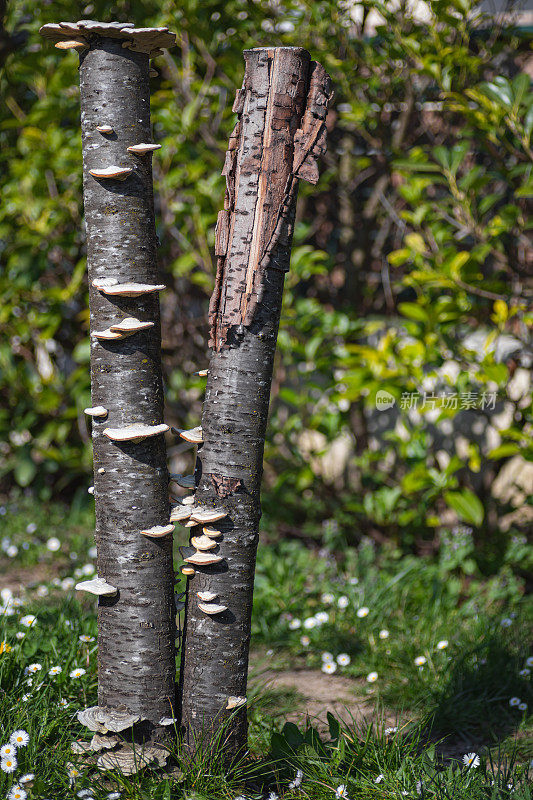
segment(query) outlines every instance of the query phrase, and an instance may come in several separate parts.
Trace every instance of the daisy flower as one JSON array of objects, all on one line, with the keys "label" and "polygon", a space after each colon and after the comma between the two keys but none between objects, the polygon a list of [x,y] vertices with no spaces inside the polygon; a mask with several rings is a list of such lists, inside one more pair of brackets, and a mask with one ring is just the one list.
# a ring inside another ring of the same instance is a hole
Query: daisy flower
[{"label": "daisy flower", "polygon": [[20,784],[25,784],[30,782],[34,780],[35,778],[35,774],[31,773],[27,773],[20,778],[19,781]]},{"label": "daisy flower", "polygon": [[298,768],[295,779],[291,782],[289,784],[289,789],[292,789],[297,788],[301,785],[303,777],[303,771],[299,769]]},{"label": "daisy flower", "polygon": [[515,707],[519,705],[521,701],[520,698],[516,697],[512,697],[509,701],[509,705],[512,707]]},{"label": "daisy flower", "polygon": [[0,749],[0,755],[1,759],[16,755],[16,747],[9,743],[4,745]]},{"label": "daisy flower", "polygon": [[468,753],[463,756],[463,764],[469,768],[476,769],[480,764],[480,760],[479,756],[475,753]]},{"label": "daisy flower", "polygon": [[72,786],[75,782],[76,778],[80,777],[80,771],[76,768],[74,764],[67,762],[66,766],[70,784]]},{"label": "daisy flower", "polygon": [[13,785],[7,796],[8,800],[26,800],[27,794],[25,790],[19,785]]},{"label": "daisy flower", "polygon": [[513,621],[509,618],[503,618],[500,623],[501,626],[503,627],[507,627],[511,626],[512,622]]},{"label": "daisy flower", "polygon": [[53,676],[61,673],[62,671],[62,667],[60,666],[54,666],[49,669],[48,674],[48,675]]},{"label": "daisy flower", "polygon": [[397,732],[398,731],[398,727],[396,726],[392,726],[394,727],[390,727],[386,728],[384,732],[386,736],[389,736]]},{"label": "daisy flower", "polygon": [[20,620],[20,624],[25,627],[32,627],[37,621],[37,619],[35,615],[30,614],[23,616]]},{"label": "daisy flower", "polygon": [[374,671],[368,674],[366,678],[367,682],[372,683],[377,681],[378,677],[378,673]]},{"label": "daisy flower", "polygon": [[298,630],[301,626],[301,620],[297,618],[296,618],[289,620],[289,626],[288,624],[289,629],[294,630]]},{"label": "daisy flower", "polygon": [[380,774],[375,778],[374,782],[377,784],[381,783],[385,778],[385,776],[384,774]]},{"label": "daisy flower", "polygon": [[335,797],[338,798],[348,798],[347,788],[346,785],[342,785],[338,786],[335,792]]},{"label": "daisy flower", "polygon": [[114,792],[112,793],[111,793],[106,796],[106,800],[119,800],[120,796],[121,798],[121,793],[119,792]]},{"label": "daisy flower", "polygon": [[358,618],[362,618],[366,617],[369,613],[369,611],[368,607],[362,607],[357,610],[356,614]]},{"label": "daisy flower", "polygon": [[80,635],[79,637],[79,641],[83,643],[87,643],[92,642],[94,641],[94,637],[87,635]]},{"label": "daisy flower", "polygon": [[341,666],[346,666],[350,664],[351,660],[349,655],[345,653],[344,653],[337,655],[337,663]]},{"label": "daisy flower", "polygon": [[421,666],[425,664],[427,660],[425,656],[419,656],[414,659],[414,664],[417,666]]},{"label": "daisy flower", "polygon": [[344,596],[340,596],[337,602],[337,605],[339,609],[344,609],[349,605],[349,601],[348,597]]},{"label": "daisy flower", "polygon": [[329,652],[323,652],[321,655],[321,659],[324,663],[333,661],[333,655]]},{"label": "daisy flower", "polygon": [[318,624],[323,624],[329,621],[329,615],[326,611],[322,611],[315,614],[315,618]]},{"label": "daisy flower", "polygon": [[529,676],[530,674],[530,670],[531,669],[525,668],[518,672],[520,677],[524,678]]},{"label": "daisy flower", "polygon": [[42,665],[38,663],[33,663],[28,666],[27,671],[30,673],[36,673],[42,670]]},{"label": "daisy flower", "polygon": [[522,702],[518,705],[518,709],[521,711],[526,711],[528,707],[527,703],[526,702]]},{"label": "daisy flower", "polygon": [[334,602],[334,596],[333,594],[328,592],[329,593],[323,593],[321,596],[321,601],[326,604],[330,604]]},{"label": "daisy flower", "polygon": [[448,640],[440,640],[437,644],[436,646],[438,650],[442,650],[448,647]]},{"label": "daisy flower", "polygon": [[63,707],[69,706],[68,705],[68,701],[65,699],[63,698],[58,701],[58,706]]},{"label": "daisy flower", "polygon": [[314,616],[309,618],[305,619],[303,624],[305,629],[312,629],[317,626],[317,621]]},{"label": "daisy flower", "polygon": [[56,537],[52,537],[47,540],[46,545],[47,549],[51,552],[56,552],[61,548],[61,544],[60,540]]},{"label": "daisy flower", "polygon": [[533,657],[528,657],[526,661],[526,667],[533,667]]},{"label": "daisy flower", "polygon": [[383,640],[389,638],[389,632],[387,629],[383,629],[379,631],[379,638]]},{"label": "daisy flower", "polygon": [[75,678],[76,679],[82,677],[85,673],[86,675],[86,670],[85,670],[81,668],[76,668],[69,673],[69,674],[71,678]]},{"label": "daisy flower", "polygon": [[13,756],[9,756],[0,760],[0,769],[7,773],[12,773],[16,770],[17,766],[17,759]]},{"label": "daisy flower", "polygon": [[65,591],[67,591],[73,588],[75,584],[75,580],[70,577],[66,577],[68,578],[64,578],[61,582],[61,588]]},{"label": "daisy flower", "polygon": [[26,746],[29,742],[30,738],[26,730],[21,729],[13,732],[13,733],[10,737],[10,743],[18,748]]},{"label": "daisy flower", "polygon": [[22,640],[26,635],[26,633],[22,631],[18,631],[15,635],[17,640]]},{"label": "daisy flower", "polygon": [[332,661],[331,662],[327,662],[323,663],[321,669],[324,673],[328,674],[332,674],[336,671],[337,667],[336,663]]},{"label": "daisy flower", "polygon": [[300,643],[305,647],[309,646],[310,642],[310,637],[306,635],[303,635],[300,639]]}]

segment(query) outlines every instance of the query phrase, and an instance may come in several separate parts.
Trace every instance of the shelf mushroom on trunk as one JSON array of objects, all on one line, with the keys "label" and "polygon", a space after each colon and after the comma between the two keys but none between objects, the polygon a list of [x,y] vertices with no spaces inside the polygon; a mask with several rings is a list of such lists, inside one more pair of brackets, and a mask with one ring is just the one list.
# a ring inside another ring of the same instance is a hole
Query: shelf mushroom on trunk
[{"label": "shelf mushroom on trunk", "polygon": [[[127,772],[155,761],[163,764],[166,758],[164,743],[171,729],[165,721],[174,717],[175,685],[175,628],[174,581],[166,457],[160,346],[159,292],[164,288],[158,277],[152,179],[152,155],[160,146],[151,143],[149,73],[149,59],[175,43],[175,35],[164,28],[136,28],[131,23],[85,21],[44,25],[40,32],[62,50],[73,48],[79,53],[84,192],[90,298],[92,406],[84,412],[92,419],[98,579],[78,584],[77,589],[98,595],[98,706],[79,712],[78,720],[96,734],[86,749],[107,752],[98,759],[102,769],[117,766]],[[120,740],[138,744],[139,754]]]},{"label": "shelf mushroom on trunk", "polygon": [[[186,525],[205,524],[204,537],[216,537],[217,548],[204,550],[205,542],[192,527],[195,553],[184,559],[195,571],[181,570],[189,578],[181,672],[181,721],[185,744],[192,754],[218,736],[224,725],[224,752],[228,759],[243,752],[246,746],[246,689],[254,575],[260,513],[260,488],[267,416],[285,273],[289,268],[291,240],[299,178],[315,183],[318,179],[317,157],[325,151],[327,106],[331,95],[330,78],[303,48],[280,47],[245,50],[245,76],[233,108],[240,118],[230,138],[223,174],[227,177],[224,209],[219,213],[215,239],[217,274],[210,306],[212,356],[210,360],[201,429],[179,432],[182,438],[202,442],[195,474],[200,476],[195,503]],[[216,603],[201,601],[204,596],[217,597]]]}]

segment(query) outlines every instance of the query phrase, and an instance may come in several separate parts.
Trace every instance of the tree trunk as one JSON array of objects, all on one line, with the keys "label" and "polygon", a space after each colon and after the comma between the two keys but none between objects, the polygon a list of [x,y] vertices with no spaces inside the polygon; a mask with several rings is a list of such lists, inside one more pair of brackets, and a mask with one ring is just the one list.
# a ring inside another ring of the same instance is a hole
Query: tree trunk
[{"label": "tree trunk", "polygon": [[[203,441],[195,474],[200,479],[194,502],[202,508],[222,508],[228,516],[214,525],[223,535],[214,551],[222,560],[210,566],[195,566],[196,573],[189,578],[182,659],[181,722],[189,752],[194,752],[200,741],[213,743],[223,726],[224,752],[229,758],[242,752],[247,744],[246,693],[254,576],[260,514],[260,484],[273,364],[281,308],[284,273],[288,270],[298,182],[300,177],[315,183],[319,176],[315,159],[325,148],[325,119],[331,84],[324,70],[301,48],[261,48],[244,52],[246,66],[243,87],[237,93],[234,110],[240,116],[229,143],[224,170],[227,184],[224,208],[219,215],[216,234],[217,279],[210,307],[212,357],[210,363],[202,421]],[[225,610],[204,613],[199,606],[198,592],[210,592]]]},{"label": "tree trunk", "polygon": [[[78,588],[98,594],[98,706],[79,713],[79,720],[96,733],[92,748],[99,751],[103,733],[118,732],[126,739],[143,742],[145,758],[166,759],[159,749],[145,746],[164,739],[173,710],[175,693],[175,624],[172,528],[169,524],[168,479],[164,434],[160,344],[159,289],[153,200],[151,152],[129,152],[127,148],[151,141],[149,75],[149,55],[153,42],[142,51],[143,40],[132,39],[138,50],[124,46],[135,31],[94,22],[91,28],[72,33],[79,42],[84,193],[90,299],[92,408],[86,411],[92,417],[98,577],[105,582],[85,581]],[[116,764],[130,772],[143,765],[143,757],[125,747],[100,756],[101,766]],[[50,35],[59,26],[46,26]]]}]

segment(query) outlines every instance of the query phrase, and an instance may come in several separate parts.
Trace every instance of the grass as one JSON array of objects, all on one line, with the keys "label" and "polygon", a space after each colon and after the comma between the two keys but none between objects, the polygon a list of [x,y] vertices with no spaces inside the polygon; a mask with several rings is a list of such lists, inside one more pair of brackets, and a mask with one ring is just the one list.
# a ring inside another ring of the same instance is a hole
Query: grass
[{"label": "grass", "polygon": [[[36,776],[22,787],[30,798],[74,797],[81,791],[98,800],[118,791],[123,798],[195,798],[208,800],[268,797],[271,792],[285,798],[333,799],[343,785],[349,798],[434,798],[438,800],[531,799],[532,719],[530,711],[533,700],[527,645],[531,640],[531,605],[509,566],[504,564],[498,574],[484,580],[472,566],[468,531],[460,530],[435,560],[403,556],[393,548],[376,552],[370,542],[345,552],[314,551],[289,541],[259,548],[252,638],[262,665],[274,669],[304,667],[317,670],[327,682],[341,675],[352,680],[356,699],[376,704],[372,726],[359,717],[345,723],[329,715],[327,723],[310,720],[299,727],[286,720],[302,700],[296,690],[259,688],[250,700],[250,757],[228,773],[216,748],[201,764],[187,764],[176,749],[176,768],[165,777],[146,771],[133,778],[83,769],[77,777],[69,777],[70,742],[88,736],[74,716],[79,707],[96,703],[96,621],[94,604],[80,601],[72,581],[93,571],[92,514],[83,507],[67,512],[57,505],[40,511],[27,499],[8,505],[2,517],[0,587],[19,578],[25,586],[13,599],[3,590],[3,614],[0,618],[0,720],[3,745],[15,729],[29,732],[29,744],[17,751],[18,764],[15,773],[0,772],[0,794],[6,795],[25,772]],[[470,751],[479,754],[480,765],[466,768],[461,757]],[[398,731],[386,730],[390,717],[398,717]],[[70,677],[75,668],[86,671],[78,677]],[[48,674],[55,665],[62,668],[57,675]]]}]

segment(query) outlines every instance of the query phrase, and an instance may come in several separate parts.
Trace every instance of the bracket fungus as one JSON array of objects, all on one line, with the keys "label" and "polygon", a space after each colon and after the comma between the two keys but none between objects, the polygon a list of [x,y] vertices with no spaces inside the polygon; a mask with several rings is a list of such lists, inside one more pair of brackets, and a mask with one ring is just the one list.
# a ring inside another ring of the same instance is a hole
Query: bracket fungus
[{"label": "bracket fungus", "polygon": [[104,734],[109,732],[118,733],[130,727],[141,720],[140,715],[131,714],[130,712],[104,708],[99,706],[92,706],[76,713],[79,722],[90,730],[96,733]]},{"label": "bracket fungus", "polygon": [[133,172],[133,169],[128,167],[111,166],[101,169],[93,169],[88,172],[94,177],[98,179],[113,179],[123,181]]},{"label": "bracket fungus", "polygon": [[89,494],[94,495],[95,491],[95,487],[94,486],[90,486],[87,491],[88,491]]},{"label": "bracket fungus", "polygon": [[100,756],[97,760],[97,767],[102,770],[108,770],[115,769],[120,771],[124,775],[133,775],[143,768],[151,765],[164,767],[169,757],[169,751],[165,748],[154,745],[135,745],[123,744],[117,749],[108,751]]},{"label": "bracket fungus", "polygon": [[140,144],[133,145],[127,148],[128,151],[138,155],[144,155],[147,153],[152,152],[161,148],[161,144],[147,143],[138,143]]},{"label": "bracket fungus", "polygon": [[205,377],[208,375],[209,371],[208,369],[201,369],[203,370],[199,370],[196,374],[201,377]]},{"label": "bracket fungus", "polygon": [[203,437],[201,425],[189,430],[174,429],[180,436],[180,437],[189,442],[198,444],[203,442]]},{"label": "bracket fungus", "polygon": [[199,524],[194,519],[190,519],[186,522],[182,524],[184,524],[184,527],[190,528],[191,527],[195,527]]},{"label": "bracket fungus", "polygon": [[223,560],[221,556],[204,552],[199,551],[184,559],[187,563],[192,564],[198,566],[205,566],[217,563]]},{"label": "bracket fungus", "polygon": [[75,589],[78,591],[85,591],[98,596],[114,596],[118,593],[118,589],[105,581],[103,578],[95,577],[93,579],[81,582],[76,584]]},{"label": "bracket fungus", "polygon": [[180,504],[171,508],[170,521],[173,522],[181,522],[187,520],[191,514],[191,510],[186,508],[182,508]]},{"label": "bracket fungus", "polygon": [[193,511],[193,518],[196,522],[201,523],[207,523],[219,521],[227,516],[227,513],[222,509],[212,509],[214,510],[206,509],[197,511]]},{"label": "bracket fungus", "polygon": [[97,279],[93,282],[93,286],[105,294],[112,296],[137,297],[149,293],[161,291],[166,288],[164,285],[157,285],[143,284],[132,282],[121,284],[115,279]]},{"label": "bracket fungus", "polygon": [[196,488],[196,480],[194,475],[184,475],[171,473],[170,478],[173,482],[177,483],[180,487],[190,489]]},{"label": "bracket fungus", "polygon": [[58,49],[64,50],[69,49],[73,49],[81,51],[88,48],[88,44],[87,40],[81,38],[74,40],[68,40],[58,41],[54,46]]},{"label": "bracket fungus", "polygon": [[207,536],[203,535],[199,537],[191,537],[191,545],[197,549],[203,551],[210,550],[218,546],[216,541]]},{"label": "bracket fungus", "polygon": [[197,604],[199,609],[206,614],[210,615],[214,615],[219,614],[227,610],[227,606],[222,605],[213,603],[201,603]]},{"label": "bracket fungus", "polygon": [[114,132],[114,130],[110,125],[104,124],[105,125],[100,125],[96,127],[97,131],[103,134],[110,134]]},{"label": "bracket fungus", "polygon": [[169,430],[169,426],[165,424],[154,425],[152,426],[141,423],[136,423],[120,428],[106,428],[103,432],[107,437],[113,441],[121,442],[130,441],[136,443],[148,438],[165,432]]},{"label": "bracket fungus", "polygon": [[157,538],[165,536],[173,532],[174,530],[174,525],[170,524],[165,526],[154,526],[150,528],[141,531],[141,535],[142,534],[149,537]]},{"label": "bracket fungus", "polygon": [[208,527],[203,527],[203,533],[207,536],[211,538],[217,538],[221,536],[222,536],[222,532],[216,529]]},{"label": "bracket fungus", "polygon": [[216,599],[218,595],[215,593],[208,591],[200,591],[196,593],[198,594],[197,595],[200,600],[204,602],[210,602]]},{"label": "bracket fungus", "polygon": [[227,704],[225,709],[230,710],[239,707],[247,703],[247,698],[245,697],[233,696],[229,696]]},{"label": "bracket fungus", "polygon": [[181,569],[182,574],[186,576],[190,576],[192,577],[195,573],[195,569],[192,567],[183,566]]},{"label": "bracket fungus", "polygon": [[84,409],[84,413],[89,416],[94,417],[98,417],[102,418],[108,416],[108,410],[102,406],[97,406],[95,407],[89,407]]},{"label": "bracket fungus", "polygon": [[145,329],[153,327],[155,323],[151,321],[141,321],[133,317],[126,317],[118,323],[110,324],[110,330],[119,334],[124,337]]},{"label": "bracket fungus", "polygon": [[98,339],[105,340],[115,340],[122,339],[123,337],[122,333],[114,331],[109,328],[101,331],[95,331],[91,332],[91,336]]}]

